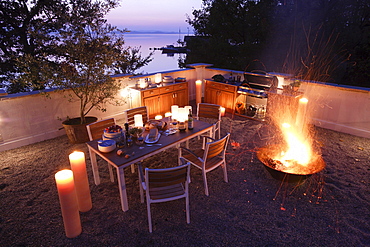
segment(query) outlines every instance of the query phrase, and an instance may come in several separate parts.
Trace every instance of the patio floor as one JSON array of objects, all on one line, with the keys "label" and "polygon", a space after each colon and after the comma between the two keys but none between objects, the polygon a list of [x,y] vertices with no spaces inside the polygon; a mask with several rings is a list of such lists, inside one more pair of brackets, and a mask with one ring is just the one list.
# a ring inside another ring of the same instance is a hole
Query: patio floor
[{"label": "patio floor", "polygon": [[[323,158],[327,167],[321,172],[310,177],[301,185],[284,183],[271,177],[256,157],[255,151],[270,139],[266,124],[248,119],[236,118],[232,120],[229,116],[222,119],[222,133],[231,132],[231,141],[240,143],[240,148],[233,150],[230,144],[227,153],[229,183],[223,182],[221,169],[208,173],[210,197],[204,195],[203,184],[200,170],[191,168],[192,183],[190,185],[190,207],[191,223],[186,225],[185,212],[185,202],[182,200],[152,205],[153,234],[148,233],[146,204],[140,203],[137,172],[133,174],[127,168],[126,179],[130,209],[126,212],[121,212],[117,183],[110,182],[106,163],[100,159],[99,164],[102,183],[98,187],[94,184],[86,144],[70,144],[66,136],[60,137],[11,150],[0,152],[0,246],[368,246],[370,239],[370,139],[363,138],[315,127],[318,142],[321,146]],[[80,214],[83,230],[81,235],[72,239],[66,239],[54,176],[57,171],[69,167],[68,155],[75,150],[81,150],[85,153],[93,206],[92,210]],[[163,167],[175,165],[177,160],[176,150],[169,150],[144,161],[145,165],[152,167]],[[198,139],[192,139],[191,147],[199,146]]]}]

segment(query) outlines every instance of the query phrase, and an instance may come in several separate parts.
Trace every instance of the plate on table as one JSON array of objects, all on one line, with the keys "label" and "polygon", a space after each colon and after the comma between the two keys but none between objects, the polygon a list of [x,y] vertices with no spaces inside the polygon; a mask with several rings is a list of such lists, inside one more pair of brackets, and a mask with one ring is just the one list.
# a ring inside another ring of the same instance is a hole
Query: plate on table
[{"label": "plate on table", "polygon": [[150,140],[149,138],[149,134],[147,135],[144,142],[150,144],[158,142],[158,141],[161,136],[160,132],[159,134],[158,132],[157,138],[153,139],[155,140]]}]

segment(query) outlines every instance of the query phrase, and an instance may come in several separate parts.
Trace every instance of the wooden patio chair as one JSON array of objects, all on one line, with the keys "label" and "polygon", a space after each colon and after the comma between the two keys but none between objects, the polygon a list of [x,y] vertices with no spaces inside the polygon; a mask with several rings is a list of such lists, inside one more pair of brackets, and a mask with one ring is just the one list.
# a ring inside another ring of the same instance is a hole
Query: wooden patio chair
[{"label": "wooden patio chair", "polygon": [[161,169],[153,169],[145,168],[145,174],[143,174],[143,169],[141,164],[138,165],[139,175],[139,181],[141,201],[143,204],[144,200],[144,195],[143,190],[145,190],[147,206],[148,221],[149,227],[149,232],[152,232],[152,222],[150,204],[170,201],[185,198],[186,208],[186,220],[189,225],[190,221],[189,200],[190,165],[190,164],[181,159],[181,165],[176,167],[167,168]]},{"label": "wooden patio chair", "polygon": [[214,123],[214,127],[211,134],[209,135],[213,138],[216,138],[216,132],[218,132],[218,139],[222,138],[221,137],[221,111],[221,107],[220,105],[205,103],[198,103],[197,110],[197,114],[196,119],[199,120],[199,118],[203,117],[204,118],[209,118],[214,119],[217,121]]},{"label": "wooden patio chair", "polygon": [[184,147],[180,147],[178,151],[179,153],[179,159],[182,158],[189,162],[196,167],[202,170],[202,174],[204,182],[205,194],[209,196],[206,174],[207,173],[215,169],[220,166],[223,168],[224,177],[224,181],[228,182],[226,161],[225,156],[226,150],[230,135],[228,132],[225,136],[218,140],[212,138],[207,136],[201,136],[206,139],[202,140],[211,140],[211,142],[205,142],[205,148],[199,149],[192,151],[189,149]]},{"label": "wooden patio chair", "polygon": [[[108,118],[110,119],[106,119],[94,122],[86,126],[88,134],[90,141],[97,139],[101,139],[104,133],[104,129],[113,125],[116,125],[115,119],[113,118]],[[111,165],[108,164],[110,179],[113,183],[114,181],[113,171]],[[92,155],[96,155],[94,154],[96,153],[92,154],[89,148],[90,157]]]},{"label": "wooden patio chair", "polygon": [[140,107],[129,109],[124,111],[124,114],[126,121],[129,125],[129,126],[134,125],[134,115],[139,114],[143,115],[142,116],[143,121],[144,125],[149,119],[149,116],[148,111],[146,106],[142,106]]}]

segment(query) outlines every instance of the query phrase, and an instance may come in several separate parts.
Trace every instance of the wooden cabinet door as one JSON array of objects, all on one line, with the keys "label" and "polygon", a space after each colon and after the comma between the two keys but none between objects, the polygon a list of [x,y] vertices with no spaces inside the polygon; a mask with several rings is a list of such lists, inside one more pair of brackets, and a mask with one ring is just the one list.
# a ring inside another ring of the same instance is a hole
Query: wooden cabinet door
[{"label": "wooden cabinet door", "polygon": [[186,89],[182,90],[181,90],[174,92],[173,104],[176,105],[180,106],[178,107],[183,107],[187,105],[189,105],[188,97],[187,93],[188,94]]},{"label": "wooden cabinet door", "polygon": [[234,93],[224,91],[220,91],[218,102],[218,104],[227,109],[230,111],[232,111],[234,106]]},{"label": "wooden cabinet door", "polygon": [[206,88],[205,93],[205,100],[204,98],[205,103],[218,104],[219,104],[218,101],[219,96],[220,92],[219,90],[211,88]]},{"label": "wooden cabinet door", "polygon": [[161,95],[160,98],[160,113],[164,118],[164,114],[167,112],[171,112],[171,106],[173,105],[175,93],[173,92],[169,93],[166,93]]},{"label": "wooden cabinet door", "polygon": [[154,96],[152,97],[148,97],[143,99],[144,102],[143,102],[145,106],[147,106],[149,117],[150,119],[154,119],[154,118],[156,115],[161,114],[160,107],[160,96]]}]

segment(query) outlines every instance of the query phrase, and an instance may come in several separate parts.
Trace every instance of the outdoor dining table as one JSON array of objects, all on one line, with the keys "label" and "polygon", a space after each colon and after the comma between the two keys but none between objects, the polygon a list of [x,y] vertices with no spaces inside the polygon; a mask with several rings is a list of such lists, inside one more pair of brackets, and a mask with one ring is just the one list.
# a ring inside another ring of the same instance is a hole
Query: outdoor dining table
[{"label": "outdoor dining table", "polygon": [[186,129],[186,131],[181,132],[179,131],[173,134],[167,136],[164,132],[155,144],[162,144],[160,145],[156,145],[144,144],[140,146],[135,144],[129,147],[120,148],[131,157],[128,158],[123,155],[118,155],[117,152],[118,148],[111,152],[107,153],[100,152],[98,149],[98,139],[86,143],[89,151],[95,185],[100,185],[100,179],[96,155],[100,156],[116,169],[118,183],[121,203],[122,210],[126,211],[129,209],[125,182],[124,169],[149,157],[159,153],[167,149],[174,147],[178,147],[182,143],[212,130],[213,124],[208,123],[194,119],[194,128],[191,130]]}]

